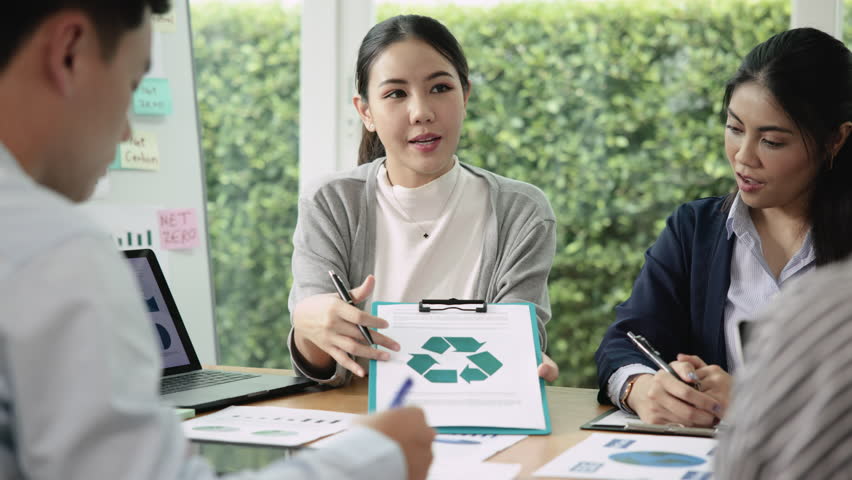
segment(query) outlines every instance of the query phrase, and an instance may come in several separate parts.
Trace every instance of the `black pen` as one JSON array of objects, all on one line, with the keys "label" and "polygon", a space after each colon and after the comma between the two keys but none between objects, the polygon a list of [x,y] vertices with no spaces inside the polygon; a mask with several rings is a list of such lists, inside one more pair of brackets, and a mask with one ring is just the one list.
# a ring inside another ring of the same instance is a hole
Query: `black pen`
[{"label": "black pen", "polygon": [[688,382],[679,376],[672,367],[661,358],[659,352],[655,350],[643,336],[634,334],[633,332],[628,332],[627,334],[630,340],[653,362],[661,369],[669,373],[682,382],[700,391],[700,383],[697,378],[693,378],[693,383]]},{"label": "black pen", "polygon": [[[348,291],[343,284],[340,278],[335,272],[330,270],[329,274],[340,298],[342,300],[350,305],[355,306],[355,305]],[[367,341],[369,345],[373,345],[374,342],[368,329],[362,325],[357,325],[362,334]]]}]

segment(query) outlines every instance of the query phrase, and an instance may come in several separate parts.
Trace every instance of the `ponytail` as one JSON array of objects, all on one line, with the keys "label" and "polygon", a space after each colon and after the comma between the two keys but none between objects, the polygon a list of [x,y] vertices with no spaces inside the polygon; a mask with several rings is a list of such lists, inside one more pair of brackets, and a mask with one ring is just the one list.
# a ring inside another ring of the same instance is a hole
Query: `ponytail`
[{"label": "ponytail", "polygon": [[376,132],[367,130],[366,127],[362,127],[362,135],[358,155],[358,166],[371,162],[376,159],[386,155],[385,149]]}]

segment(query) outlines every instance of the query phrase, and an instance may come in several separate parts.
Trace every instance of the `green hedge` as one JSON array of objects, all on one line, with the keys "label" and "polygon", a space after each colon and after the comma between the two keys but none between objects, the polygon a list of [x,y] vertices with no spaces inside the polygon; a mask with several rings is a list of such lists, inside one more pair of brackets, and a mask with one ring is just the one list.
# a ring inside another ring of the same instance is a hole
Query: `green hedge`
[{"label": "green hedge", "polygon": [[[558,217],[558,246],[549,286],[554,314],[549,327],[550,353],[561,367],[559,385],[594,387],[595,369],[592,357],[604,330],[613,318],[613,307],[628,296],[646,250],[657,236],[668,214],[680,203],[703,196],[723,194],[733,186],[724,154],[720,110],[724,83],[748,49],[789,25],[789,0],[719,0],[711,2],[641,0],[566,2],[527,2],[486,7],[379,7],[380,19],[400,13],[419,13],[437,17],[451,29],[464,47],[471,67],[473,90],[458,155],[464,161],[540,186],[547,194]],[[298,10],[207,4],[192,7],[209,202],[209,214],[222,362],[270,366],[288,366],[285,343],[292,229],[296,219],[298,108]]]},{"label": "green hedge", "polygon": [[292,280],[290,271],[291,239],[297,214],[298,168],[299,43],[300,21],[298,11],[283,11],[275,6],[205,3],[192,5],[193,38],[197,77],[197,92],[202,128],[202,144],[207,180],[209,230],[216,303],[217,330],[221,363],[286,368],[289,364],[286,343],[289,322],[287,314],[287,297]]}]

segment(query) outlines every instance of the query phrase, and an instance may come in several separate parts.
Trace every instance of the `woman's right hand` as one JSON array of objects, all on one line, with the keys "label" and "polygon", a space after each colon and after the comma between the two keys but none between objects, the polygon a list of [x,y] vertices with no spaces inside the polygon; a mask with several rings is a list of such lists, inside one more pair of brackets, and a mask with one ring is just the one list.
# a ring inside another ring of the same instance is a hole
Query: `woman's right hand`
[{"label": "woman's right hand", "polygon": [[[666,371],[661,370],[654,374],[642,374],[635,382],[627,401],[628,406],[637,413],[643,422],[655,424],[678,424],[691,427],[712,427],[721,415],[722,407],[714,398],[682,382]],[[689,382],[689,371],[695,372],[688,363],[675,361],[670,364],[680,376]]]},{"label": "woman's right hand", "polygon": [[[365,375],[364,369],[349,355],[379,360],[388,360],[390,354],[367,345],[358,325],[366,327],[387,328],[388,324],[385,320],[371,315],[342,301],[337,294],[320,294],[306,298],[297,304],[293,312],[294,342],[299,354],[313,370],[319,372],[334,369],[335,361],[361,378]],[[361,285],[349,292],[355,304],[359,303],[369,296],[373,289],[375,282],[374,276],[370,275]],[[392,339],[375,331],[371,331],[372,338],[375,343],[394,351],[399,351],[399,344]]]}]

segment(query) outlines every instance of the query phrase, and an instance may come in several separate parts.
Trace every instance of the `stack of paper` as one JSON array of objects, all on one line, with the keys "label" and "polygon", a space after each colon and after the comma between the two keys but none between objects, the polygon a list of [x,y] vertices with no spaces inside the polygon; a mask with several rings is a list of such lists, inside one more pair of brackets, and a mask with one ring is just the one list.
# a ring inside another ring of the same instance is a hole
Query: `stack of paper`
[{"label": "stack of paper", "polygon": [[517,476],[521,469],[521,464],[481,463],[463,463],[459,464],[449,463],[434,463],[430,468],[427,480],[464,480],[477,479],[500,480],[512,480]]},{"label": "stack of paper", "polygon": [[[521,466],[516,464],[484,463],[485,460],[525,438],[525,435],[465,434],[438,434],[433,445],[433,463],[427,480],[462,479],[468,480],[476,478],[494,480],[515,478],[520,470]],[[309,448],[324,448],[332,439],[328,438],[311,444]]]},{"label": "stack of paper", "polygon": [[434,459],[427,480],[472,479],[487,479],[491,480],[514,479],[520,471],[522,465],[516,464],[484,463],[485,460],[525,438],[525,435],[465,434],[438,434],[433,445],[433,451]]},{"label": "stack of paper", "polygon": [[438,434],[433,446],[434,463],[481,462],[525,438],[525,435],[464,434],[457,435],[449,434]]}]

